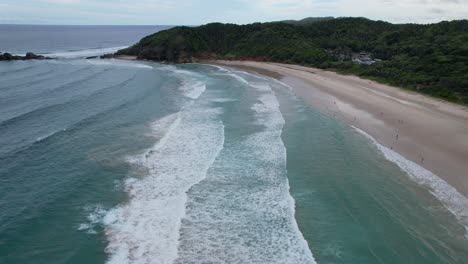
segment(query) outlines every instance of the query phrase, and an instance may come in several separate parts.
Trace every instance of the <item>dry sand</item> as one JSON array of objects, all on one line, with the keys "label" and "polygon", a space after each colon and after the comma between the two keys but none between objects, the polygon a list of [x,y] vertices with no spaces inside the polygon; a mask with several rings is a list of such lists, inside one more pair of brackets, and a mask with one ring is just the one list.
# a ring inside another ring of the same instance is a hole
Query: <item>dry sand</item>
[{"label": "dry sand", "polygon": [[465,107],[438,100],[422,95],[352,76],[340,75],[336,73],[312,68],[286,64],[240,61],[215,61],[210,63],[237,68],[276,78],[292,87],[297,95],[316,107],[366,132],[372,136],[380,143],[394,150],[410,160],[433,172],[455,188],[466,197],[468,197],[468,112]]},{"label": "dry sand", "polygon": [[132,61],[137,60],[137,56],[125,55],[116,55],[115,54],[114,59],[124,60],[128,60]]}]

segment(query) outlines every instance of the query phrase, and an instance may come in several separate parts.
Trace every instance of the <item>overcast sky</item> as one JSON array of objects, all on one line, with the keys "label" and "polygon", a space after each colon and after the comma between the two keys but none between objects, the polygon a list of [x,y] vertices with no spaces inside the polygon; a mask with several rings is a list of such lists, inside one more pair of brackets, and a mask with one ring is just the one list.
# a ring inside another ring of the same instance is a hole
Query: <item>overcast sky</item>
[{"label": "overcast sky", "polygon": [[468,19],[468,0],[319,0],[177,0],[33,0],[0,0],[0,24],[51,24],[130,25],[197,25],[209,22],[227,22],[244,24],[249,23],[322,16],[358,16],[398,23],[425,23],[438,22],[443,20]]}]

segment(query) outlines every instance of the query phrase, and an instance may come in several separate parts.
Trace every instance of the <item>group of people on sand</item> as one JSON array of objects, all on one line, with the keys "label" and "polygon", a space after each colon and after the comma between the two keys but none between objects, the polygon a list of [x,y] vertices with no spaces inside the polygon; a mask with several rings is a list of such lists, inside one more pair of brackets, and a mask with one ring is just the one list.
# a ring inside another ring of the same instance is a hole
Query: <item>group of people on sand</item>
[{"label": "group of people on sand", "polygon": [[[399,139],[399,132],[397,128],[395,136],[395,140],[393,144],[389,147],[393,150],[393,147]],[[420,164],[423,164],[424,162],[424,158],[422,154],[420,156]],[[397,121],[400,125],[404,124],[404,120],[402,119],[398,119]],[[336,101],[333,101],[334,106],[339,110],[337,112],[341,112],[337,105]],[[336,113],[335,111],[333,114],[334,119],[336,117]],[[383,116],[384,114],[384,112],[380,112],[380,116]],[[355,116],[353,121],[356,122],[357,120],[357,116],[356,118]]]},{"label": "group of people on sand", "polygon": [[[400,137],[400,135],[397,128],[395,136],[395,141],[390,147],[390,149],[394,150],[393,149],[394,144],[396,144],[396,143]],[[406,122],[402,119],[398,119],[398,124],[402,125]],[[424,163],[424,158],[422,154],[421,155],[420,165]],[[337,103],[336,105],[336,101],[333,101],[333,104],[338,108],[338,112],[340,112],[340,108],[339,110]],[[380,116],[382,116],[385,114],[382,112],[380,112]],[[357,119],[355,116],[353,121],[356,122],[357,120]],[[333,117],[336,117],[336,113],[335,114],[334,112]]]}]

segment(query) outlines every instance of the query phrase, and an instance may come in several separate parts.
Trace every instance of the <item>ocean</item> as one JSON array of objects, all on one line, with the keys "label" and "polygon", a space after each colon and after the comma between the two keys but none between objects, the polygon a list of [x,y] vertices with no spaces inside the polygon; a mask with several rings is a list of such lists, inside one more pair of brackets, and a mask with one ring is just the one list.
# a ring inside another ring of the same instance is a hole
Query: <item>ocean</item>
[{"label": "ocean", "polygon": [[467,263],[466,203],[433,175],[375,142],[364,132],[349,126],[306,103],[287,85],[276,80],[233,69],[201,64],[167,65],[149,62],[90,59],[84,58],[110,52],[137,42],[141,37],[168,27],[52,26],[0,26],[0,50],[20,54],[30,51],[51,56],[57,60],[0,62],[0,263],[321,263],[370,263]]}]

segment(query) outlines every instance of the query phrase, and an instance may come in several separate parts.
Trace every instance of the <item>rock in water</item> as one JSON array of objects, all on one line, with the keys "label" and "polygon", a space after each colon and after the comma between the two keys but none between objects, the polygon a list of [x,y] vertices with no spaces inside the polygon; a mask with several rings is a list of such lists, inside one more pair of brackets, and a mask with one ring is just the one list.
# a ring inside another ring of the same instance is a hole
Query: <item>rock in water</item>
[{"label": "rock in water", "polygon": [[9,53],[0,53],[0,61],[4,61],[21,60],[38,60],[53,59],[51,58],[40,55],[37,55],[31,52],[29,52],[25,55],[27,56],[20,56],[16,55],[16,56]]},{"label": "rock in water", "polygon": [[0,55],[0,61],[7,61],[14,60],[14,56],[9,53],[4,53]]},{"label": "rock in water", "polygon": [[37,59],[41,60],[44,59],[45,59],[45,57],[41,55],[37,55],[31,52],[28,52],[25,57],[26,60]]}]

